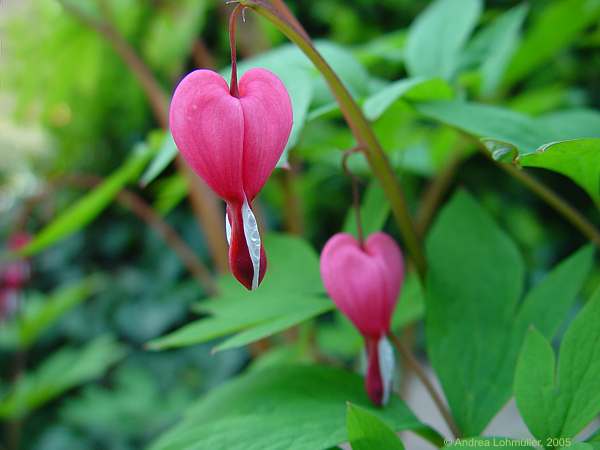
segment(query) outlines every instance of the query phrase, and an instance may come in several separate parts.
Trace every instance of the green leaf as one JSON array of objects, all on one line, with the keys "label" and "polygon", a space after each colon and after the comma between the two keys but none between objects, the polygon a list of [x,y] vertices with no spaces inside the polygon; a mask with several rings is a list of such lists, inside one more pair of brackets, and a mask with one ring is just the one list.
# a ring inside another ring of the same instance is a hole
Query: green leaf
[{"label": "green leaf", "polygon": [[333,308],[333,304],[324,294],[324,290],[320,278],[318,257],[312,248],[300,238],[284,235],[270,234],[265,237],[266,252],[269,258],[269,271],[260,288],[252,292],[247,291],[228,275],[222,278],[219,284],[220,297],[198,304],[196,310],[209,313],[213,316],[197,320],[168,335],[148,343],[150,348],[157,349],[194,345],[243,330],[247,331],[224,343],[222,349],[240,346],[287,328]]},{"label": "green leaf", "polygon": [[[299,324],[307,320],[332,310],[334,306],[330,300],[325,298],[315,299],[310,300],[304,299],[301,306],[297,310],[282,315],[254,326],[237,334],[215,347],[214,352],[240,347],[270,336],[285,330],[291,327]],[[258,304],[256,307],[261,308]]]},{"label": "green leaf", "polygon": [[124,186],[132,180],[137,178],[153,154],[144,144],[137,147],[132,156],[115,172],[102,183],[62,213],[36,235],[29,244],[20,251],[21,255],[30,256],[39,252],[83,228],[97,217],[113,200]]},{"label": "green leaf", "polygon": [[483,95],[489,96],[495,92],[501,81],[511,57],[517,48],[520,31],[528,9],[526,3],[513,8],[501,15],[488,26],[475,36],[465,52],[473,54],[472,58],[478,63],[482,78],[482,82],[480,90]]},{"label": "green leaf", "polygon": [[477,449],[488,448],[496,448],[502,450],[512,450],[516,448],[533,449],[533,448],[530,444],[532,440],[530,439],[525,439],[521,440],[502,437],[472,437],[470,438],[461,438],[450,444],[443,447],[444,449],[465,448],[473,448]]},{"label": "green leaf", "polygon": [[556,121],[545,117],[536,119],[514,111],[500,107],[471,102],[455,101],[438,101],[426,103],[419,103],[414,106],[422,114],[430,118],[462,130],[472,135],[485,139],[486,146],[495,146],[497,141],[515,146],[520,155],[531,153],[549,142],[588,137],[600,137],[600,128],[596,127],[596,122],[590,114],[586,114],[586,123],[574,125],[579,121],[581,115],[568,115],[571,120],[567,123],[562,117],[563,126],[556,126]]},{"label": "green leaf", "polygon": [[125,352],[124,348],[113,338],[109,336],[104,336],[96,339],[81,349],[77,349],[66,347],[51,355],[33,372],[27,374],[12,386],[9,392],[0,399],[0,418],[20,418],[72,388],[101,376],[108,368],[124,356]]},{"label": "green leaf", "polygon": [[178,150],[170,130],[165,135],[163,143],[157,154],[141,176],[140,183],[144,187],[148,185],[158,177],[170,164],[177,156]]},{"label": "green leaf", "polygon": [[478,435],[510,397],[514,370],[520,346],[528,327],[533,324],[547,336],[552,337],[575,298],[591,268],[593,257],[593,249],[586,247],[565,260],[531,290],[519,307],[524,280],[523,261],[515,245],[468,194],[460,191],[441,212],[427,240],[427,253],[429,264],[426,291],[426,321],[427,350],[431,362],[440,380],[454,418],[464,435]]},{"label": "green leaf", "polygon": [[353,450],[404,450],[404,446],[398,437],[386,423],[370,412],[358,406],[348,403],[347,408],[347,425],[349,441]]},{"label": "green leaf", "polygon": [[519,357],[515,378],[515,394],[518,408],[523,418],[533,435],[539,439],[558,437],[570,438],[576,435],[600,413],[600,329],[598,325],[600,318],[600,289],[597,289],[589,302],[571,323],[561,343],[558,365],[551,344],[537,329],[530,329]]},{"label": "green leaf", "polygon": [[481,1],[475,0],[436,0],[415,20],[411,26],[406,44],[405,57],[408,71],[411,76],[440,77],[447,79],[452,78],[459,64],[462,48],[478,21],[482,7]]},{"label": "green leaf", "polygon": [[442,78],[430,78],[416,77],[397,81],[383,88],[376,93],[368,97],[363,104],[363,110],[368,120],[375,121],[383,114],[397,101],[402,98],[414,101],[447,100],[453,98],[453,90]]},{"label": "green leaf", "polygon": [[506,85],[511,85],[526,77],[550,61],[561,51],[573,43],[588,26],[596,21],[600,15],[600,2],[596,0],[559,0],[550,3],[535,20],[511,62],[504,81]]},{"label": "green leaf", "polygon": [[570,178],[587,192],[596,203],[600,204],[600,139],[578,139],[553,143],[543,146],[537,152],[521,156],[518,160],[522,166],[543,168],[560,173]]},{"label": "green leaf", "polygon": [[97,286],[96,280],[92,278],[88,278],[58,289],[50,295],[37,302],[27,302],[22,316],[18,321],[17,326],[19,337],[19,342],[21,347],[28,347],[35,343],[42,333],[52,325],[66,313],[80,303],[88,298]]},{"label": "green leaf", "polygon": [[296,450],[329,448],[347,440],[345,404],[349,401],[362,407],[385,422],[394,431],[410,429],[439,444],[441,440],[438,434],[419,422],[402,401],[394,396],[385,409],[374,408],[370,403],[365,392],[362,378],[358,375],[330,367],[312,366],[280,366],[248,373],[213,390],[188,410],[183,420],[154,444],[151,450],[191,450],[210,449],[247,450],[250,442],[253,448],[264,450]]},{"label": "green leaf", "polygon": [[428,117],[460,129],[468,133],[476,136],[510,143],[525,153],[532,152],[542,145],[552,140],[538,125],[534,119],[525,115],[504,108],[488,105],[459,101],[438,101],[440,102],[421,103],[416,105],[416,109],[422,114]]}]

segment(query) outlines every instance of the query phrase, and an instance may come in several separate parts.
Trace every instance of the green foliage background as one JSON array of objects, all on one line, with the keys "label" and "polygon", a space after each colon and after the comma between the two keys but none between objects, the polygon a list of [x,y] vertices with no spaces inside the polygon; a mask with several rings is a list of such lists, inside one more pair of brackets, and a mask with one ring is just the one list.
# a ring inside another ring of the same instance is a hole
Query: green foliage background
[{"label": "green foliage background", "polygon": [[[215,275],[218,298],[189,274],[176,253],[116,197],[124,187],[137,192],[177,232],[214,275],[216,271],[206,230],[200,229],[188,201],[188,184],[171,162],[176,149],[163,131],[137,78],[106,39],[53,0],[34,0],[3,3],[0,30],[4,52],[0,70],[0,233],[5,237],[19,227],[37,236],[26,252],[32,256],[33,273],[18,319],[0,324],[0,416],[5,426],[0,442],[10,446],[17,428],[22,448],[37,450],[72,449],[241,449],[249,439],[265,448],[327,448],[349,440],[356,449],[403,448],[389,433],[409,428],[438,445],[442,440],[398,399],[384,411],[372,410],[352,369],[358,368],[361,339],[326,297],[318,272],[318,252],[330,235],[341,230],[356,232],[350,182],[341,169],[341,153],[356,144],[319,72],[272,25],[251,12],[239,29],[240,71],[259,64],[276,72],[287,85],[294,104],[295,126],[286,154],[293,176],[277,168],[260,197],[270,267],[263,286],[252,298],[227,275]],[[597,381],[585,377],[560,384],[585,411],[565,422],[540,416],[534,405],[542,397],[550,408],[569,408],[570,402],[532,388],[542,382],[554,387],[553,372],[558,358],[559,371],[580,340],[593,341],[598,293],[576,320],[583,338],[570,328],[556,358],[547,339],[561,340],[570,320],[591,296],[600,279],[590,240],[554,209],[498,166],[514,163],[557,193],[597,228],[600,221],[600,4],[598,0],[517,1],[289,0],[289,5],[370,119],[407,196],[410,209],[418,218],[430,185],[448,177],[436,210],[444,208],[426,239],[430,270],[425,286],[410,272],[394,320],[394,330],[412,329],[417,354],[430,361],[440,379],[454,417],[469,437],[478,435],[513,393],[527,425],[537,438],[568,431],[571,438],[600,411],[597,395],[590,400],[580,388],[598,392]],[[141,57],[167,96],[182,76],[200,64],[229,72],[228,7],[218,0],[64,0],[94,22],[108,20]],[[362,216],[367,232],[384,229],[401,241],[384,195],[363,158],[351,158],[350,167],[362,180]],[[95,190],[71,182],[81,175],[101,177]],[[580,347],[597,372],[598,343],[591,348]],[[15,362],[25,354],[24,375],[14,382]],[[348,370],[305,365],[331,359]],[[527,364],[539,364],[539,373],[527,373]],[[471,377],[477,381],[465,386],[455,380]],[[265,402],[257,416],[253,405]],[[473,335],[483,337],[469,348]]]}]

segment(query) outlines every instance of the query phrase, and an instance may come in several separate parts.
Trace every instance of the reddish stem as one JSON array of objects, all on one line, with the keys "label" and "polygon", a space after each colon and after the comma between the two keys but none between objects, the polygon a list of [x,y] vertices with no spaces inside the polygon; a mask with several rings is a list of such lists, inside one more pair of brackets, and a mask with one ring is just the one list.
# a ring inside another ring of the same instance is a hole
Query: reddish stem
[{"label": "reddish stem", "polygon": [[237,77],[237,63],[236,40],[236,29],[237,21],[239,14],[245,7],[239,3],[234,9],[231,14],[229,24],[229,31],[231,54],[231,73],[230,94],[235,97],[239,98],[238,82]]},{"label": "reddish stem", "polygon": [[353,202],[356,218],[355,217],[358,241],[361,248],[364,248],[364,234],[362,225],[360,205],[360,195],[358,186],[359,182],[358,177],[351,172],[348,166],[348,159],[350,155],[356,152],[360,152],[362,150],[360,147],[356,147],[345,152],[342,159],[342,164],[345,174],[350,178],[352,186]]}]

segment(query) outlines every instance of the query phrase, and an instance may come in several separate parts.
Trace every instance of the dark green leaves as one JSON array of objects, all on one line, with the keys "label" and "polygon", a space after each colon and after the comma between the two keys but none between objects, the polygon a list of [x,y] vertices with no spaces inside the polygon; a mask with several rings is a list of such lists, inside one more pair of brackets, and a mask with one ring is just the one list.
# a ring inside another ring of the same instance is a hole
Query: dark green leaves
[{"label": "dark green leaves", "polygon": [[[329,448],[348,440],[346,424],[346,403],[350,402],[363,408],[395,431],[409,429],[432,438],[437,435],[417,420],[402,401],[395,396],[385,409],[373,408],[364,391],[362,378],[358,375],[332,368],[316,366],[280,366],[273,368],[249,373],[211,392],[187,411],[182,422],[165,435],[153,446],[151,450],[192,450],[215,449],[240,450],[301,450]],[[435,442],[439,443],[440,439],[438,434]]]},{"label": "dark green leaves", "polygon": [[523,4],[510,10],[503,14],[475,36],[465,51],[465,57],[474,60],[466,62],[477,64],[481,75],[481,83],[480,90],[483,95],[492,95],[498,87],[513,53],[517,48],[520,30],[528,9],[527,5]]},{"label": "dark green leaves", "polygon": [[533,118],[501,107],[458,101],[438,101],[417,104],[416,108],[423,115],[462,130],[470,134],[481,138],[494,158],[506,162],[519,162],[522,166],[541,167],[558,172],[569,177],[583,188],[596,202],[600,202],[600,138],[600,115],[594,111],[584,110],[562,111],[537,118]]},{"label": "dark green leaves", "polygon": [[348,403],[347,410],[347,418],[348,438],[351,444],[352,450],[404,450],[404,446],[395,433],[390,429],[388,425],[375,415],[358,406]]},{"label": "dark green leaves", "polygon": [[436,0],[412,23],[406,44],[405,57],[408,70],[411,76],[438,77],[450,79],[455,73],[460,61],[461,50],[478,20],[481,12],[482,5],[479,0]]},{"label": "dark green leaves", "polygon": [[558,117],[553,114],[546,117],[534,118],[505,108],[478,103],[458,101],[438,101],[433,102],[417,104],[416,108],[422,114],[430,118],[462,130],[472,135],[489,140],[505,142],[515,147],[521,155],[531,153],[549,142],[581,138],[600,137],[600,116],[596,113],[588,112],[584,114],[580,111],[576,114],[564,112]]},{"label": "dark green leaves", "polygon": [[543,69],[545,63],[549,62],[557,53],[573,43],[580,35],[585,28],[596,21],[600,14],[600,2],[596,0],[560,0],[552,2],[539,15],[525,37],[518,51],[512,60],[505,80],[507,84],[511,84],[522,79],[537,69]]},{"label": "dark green leaves", "polygon": [[96,339],[81,349],[66,347],[48,357],[34,372],[30,372],[13,385],[7,394],[0,398],[0,418],[18,418],[58,396],[67,390],[98,377],[103,374],[105,370],[124,356],[125,350],[111,337],[105,336]]},{"label": "dark green leaves", "polygon": [[524,280],[523,260],[514,244],[467,193],[461,192],[454,197],[441,213],[427,241],[429,268],[426,293],[426,327],[428,356],[440,379],[454,417],[464,434],[473,436],[480,433],[511,395],[512,380],[518,352],[528,326],[533,324],[549,337],[553,335],[567,312],[590,269],[592,261],[592,249],[585,248],[558,265],[544,280],[533,288],[519,307]]},{"label": "dark green leaves", "polygon": [[519,409],[532,434],[540,439],[557,437],[570,438],[576,435],[600,413],[600,326],[600,289],[598,289],[590,301],[572,322],[561,343],[558,365],[556,363],[553,349],[547,339],[536,329],[530,329],[520,355],[515,378],[515,395]]}]

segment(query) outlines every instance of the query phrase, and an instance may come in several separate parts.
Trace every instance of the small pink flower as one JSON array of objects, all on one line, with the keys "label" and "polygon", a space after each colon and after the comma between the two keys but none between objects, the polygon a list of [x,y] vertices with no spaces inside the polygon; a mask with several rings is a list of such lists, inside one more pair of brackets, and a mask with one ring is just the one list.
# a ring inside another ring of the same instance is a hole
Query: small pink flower
[{"label": "small pink flower", "polygon": [[[292,127],[292,108],[290,99],[284,84],[272,73],[264,69],[256,68],[248,71],[240,80],[239,89],[230,90],[225,80],[218,73],[208,70],[196,70],[185,77],[175,90],[170,109],[170,128],[178,148],[189,165],[227,204],[226,213],[226,228],[229,244],[229,264],[234,275],[247,289],[255,289],[261,282],[266,270],[266,257],[252,209],[252,203],[275,167],[287,143]],[[239,91],[239,97],[231,94]]]},{"label": "small pink flower", "polygon": [[368,365],[365,382],[367,392],[372,401],[379,406],[388,401],[391,388],[394,360],[392,348],[386,337],[390,330],[391,319],[403,281],[403,257],[400,249],[393,239],[385,233],[379,232],[371,235],[362,247],[352,235],[345,233],[339,233],[330,238],[322,252],[320,262],[321,275],[328,293],[342,313],[350,319],[365,339]]},{"label": "small pink flower", "polygon": [[[31,270],[30,265],[30,261],[25,259],[11,261],[1,266],[0,267],[0,320],[11,316],[18,306],[18,301],[20,296],[20,292],[29,279]],[[9,238],[7,247],[11,251],[17,251],[26,245],[31,239],[29,235],[25,233],[16,233]]]}]

